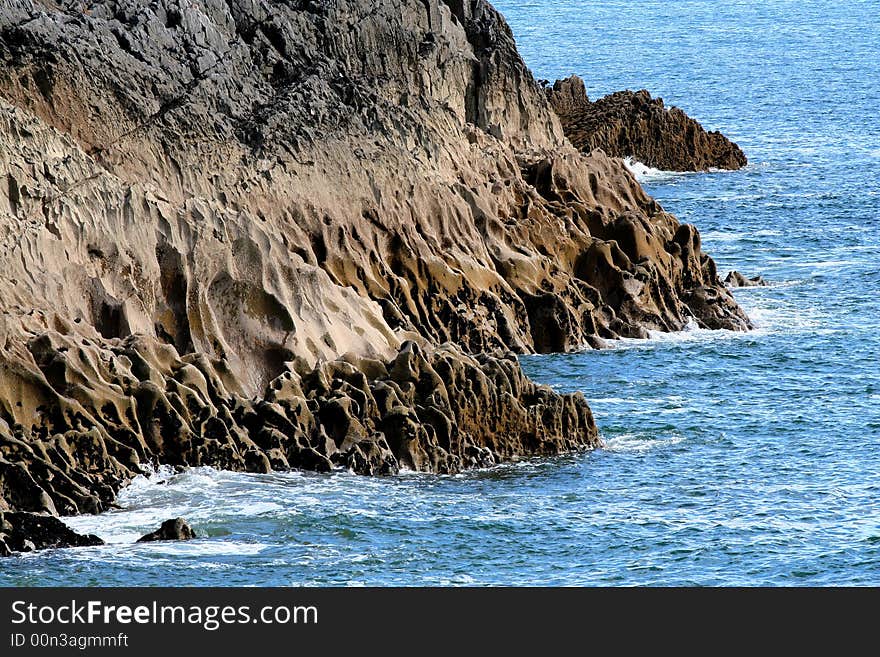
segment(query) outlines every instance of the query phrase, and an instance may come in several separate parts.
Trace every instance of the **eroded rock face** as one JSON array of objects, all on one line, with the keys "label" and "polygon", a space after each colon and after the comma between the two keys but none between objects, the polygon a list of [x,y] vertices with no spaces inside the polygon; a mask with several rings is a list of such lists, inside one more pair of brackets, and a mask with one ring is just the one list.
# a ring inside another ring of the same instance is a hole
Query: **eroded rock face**
[{"label": "eroded rock face", "polygon": [[81,547],[103,545],[104,541],[93,535],[83,535],[76,533],[55,517],[22,512],[0,511],[0,556],[9,556],[15,553],[54,548]]},{"label": "eroded rock face", "polygon": [[747,164],[747,158],[739,147],[717,131],[708,131],[678,108],[665,106],[661,98],[652,98],[646,90],[617,92],[594,101],[589,100],[583,81],[578,76],[572,76],[545,89],[551,104],[560,118],[565,134],[576,147],[586,153],[599,148],[609,155],[622,158],[631,157],[647,165],[658,169],[676,171],[705,171],[711,169],[739,169]]},{"label": "eroded rock face", "polygon": [[[468,357],[451,344],[425,351],[413,342],[405,342],[393,361],[385,362],[348,354],[341,359],[309,367],[302,358],[291,362],[288,369],[270,382],[262,398],[248,398],[230,389],[226,364],[195,353],[179,357],[173,347],[140,335],[103,346],[96,336],[65,335],[49,329],[30,345],[55,382],[33,380],[26,401],[48,411],[24,408],[34,416],[29,427],[3,425],[8,434],[0,445],[0,507],[63,514],[105,511],[120,487],[147,463],[180,466],[212,466],[225,469],[258,472],[296,468],[327,471],[340,466],[362,474],[394,474],[402,468],[445,473],[492,465],[527,455],[550,455],[598,446],[597,430],[583,395],[560,395],[525,378],[514,355]],[[70,380],[94,366],[92,388],[77,388]],[[29,372],[21,366],[19,384],[24,389]]]},{"label": "eroded rock face", "polygon": [[393,473],[402,467],[440,473],[598,445],[596,428],[583,396],[559,394],[526,380],[512,353],[565,351],[651,330],[677,330],[692,320],[709,328],[747,329],[749,324],[701,247],[696,228],[681,224],[650,198],[620,162],[599,152],[585,156],[568,145],[559,121],[518,55],[508,26],[488,3],[428,0],[250,1],[105,0],[67,9],[48,1],[9,0],[0,14],[0,508],[66,513],[102,510],[146,461],[251,470],[346,467],[365,474]]}]

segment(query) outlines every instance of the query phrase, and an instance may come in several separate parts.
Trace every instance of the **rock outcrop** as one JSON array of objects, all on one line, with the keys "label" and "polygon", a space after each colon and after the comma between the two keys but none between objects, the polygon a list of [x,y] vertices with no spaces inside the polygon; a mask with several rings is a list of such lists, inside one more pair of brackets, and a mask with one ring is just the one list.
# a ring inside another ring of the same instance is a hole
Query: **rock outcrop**
[{"label": "rock outcrop", "polygon": [[705,171],[711,169],[739,169],[747,164],[747,158],[739,147],[717,131],[707,131],[678,107],[666,107],[660,98],[652,98],[646,90],[616,92],[595,101],[589,100],[584,83],[578,76],[572,76],[545,89],[552,106],[560,118],[564,132],[571,142],[584,153],[599,149],[612,156],[625,158],[630,157],[657,169],[676,171]]},{"label": "rock outcrop", "polygon": [[175,541],[196,539],[196,533],[185,520],[181,518],[175,518],[164,521],[158,529],[141,537],[137,542]]},{"label": "rock outcrop", "polygon": [[93,535],[83,535],[76,533],[55,517],[22,512],[0,511],[0,556],[9,556],[17,552],[27,552],[44,549],[95,546],[105,544],[101,539]]},{"label": "rock outcrop", "polygon": [[768,286],[767,282],[760,275],[749,278],[735,270],[733,270],[728,273],[723,282],[729,287],[753,287]]},{"label": "rock outcrop", "polygon": [[721,281],[693,226],[681,224],[648,197],[622,163],[599,152],[585,156],[571,147],[545,96],[523,63],[504,19],[484,0],[272,1],[260,0],[100,0],[85,5],[32,0],[6,0],[0,14],[0,508],[63,514],[101,511],[145,462],[247,470],[345,467],[368,475],[413,470],[447,472],[599,445],[595,423],[582,395],[561,395],[524,377],[514,354],[575,350],[620,336],[643,337],[647,329],[676,330],[693,321],[708,328],[748,329],[749,322]]}]

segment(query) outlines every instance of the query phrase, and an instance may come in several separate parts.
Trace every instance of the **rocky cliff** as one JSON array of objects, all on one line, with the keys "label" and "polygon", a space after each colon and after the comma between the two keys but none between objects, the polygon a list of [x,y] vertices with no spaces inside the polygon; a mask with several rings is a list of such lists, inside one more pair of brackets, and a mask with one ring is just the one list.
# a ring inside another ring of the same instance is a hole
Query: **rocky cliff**
[{"label": "rocky cliff", "polygon": [[622,336],[643,337],[647,329],[677,330],[692,319],[704,327],[746,329],[750,324],[718,277],[694,227],[681,224],[647,196],[619,160],[572,149],[542,90],[522,62],[504,19],[484,0],[284,0],[110,0],[68,3],[7,0],[0,10],[0,507],[61,514],[104,510],[122,484],[148,462],[254,470],[347,467],[362,473],[393,473],[401,467],[440,472],[598,445],[596,427],[583,396],[558,394],[523,377],[514,353],[566,351]]},{"label": "rocky cliff", "polygon": [[706,171],[710,169],[739,169],[747,164],[747,158],[739,147],[717,131],[707,131],[678,107],[666,107],[661,99],[651,97],[647,91],[624,91],[611,94],[593,102],[589,100],[584,83],[579,77],[573,76],[546,88],[548,99],[561,120],[564,132],[574,146],[587,153],[599,148],[612,157],[630,157],[657,169],[676,171]]}]

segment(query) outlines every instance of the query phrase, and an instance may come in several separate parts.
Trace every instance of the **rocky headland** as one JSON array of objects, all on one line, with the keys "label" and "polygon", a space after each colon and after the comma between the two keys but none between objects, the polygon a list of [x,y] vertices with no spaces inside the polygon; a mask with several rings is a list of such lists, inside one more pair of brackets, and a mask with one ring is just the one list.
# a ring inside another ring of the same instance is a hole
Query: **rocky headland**
[{"label": "rocky headland", "polygon": [[706,131],[699,123],[677,107],[667,107],[661,98],[652,98],[647,90],[616,92],[594,101],[590,101],[583,80],[575,75],[545,88],[550,103],[560,118],[564,133],[575,147],[586,153],[599,149],[612,156],[624,158],[631,157],[650,167],[671,171],[706,171],[712,169],[737,170],[747,165],[747,158],[739,147],[718,131]]},{"label": "rocky headland", "polygon": [[202,465],[257,472],[293,468],[391,474],[402,468],[441,473],[598,446],[597,428],[582,394],[562,395],[525,378],[515,355],[601,347],[607,339],[698,326],[744,330],[751,326],[701,247],[697,228],[679,222],[648,197],[620,160],[598,150],[585,155],[571,145],[547,97],[521,60],[505,20],[485,0],[286,0],[107,0],[61,4],[47,0],[6,0],[0,14],[0,511],[55,515],[101,512],[111,506],[118,490],[147,464]]}]

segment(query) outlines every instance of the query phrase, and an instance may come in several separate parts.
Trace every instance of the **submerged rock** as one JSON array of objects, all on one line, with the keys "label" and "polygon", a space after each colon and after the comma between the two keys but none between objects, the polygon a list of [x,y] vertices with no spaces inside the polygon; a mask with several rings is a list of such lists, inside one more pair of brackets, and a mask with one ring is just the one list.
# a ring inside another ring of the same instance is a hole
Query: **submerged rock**
[{"label": "submerged rock", "polygon": [[744,287],[767,286],[768,284],[763,277],[759,276],[748,278],[736,270],[731,270],[723,281],[728,287]]},{"label": "submerged rock", "polygon": [[747,158],[739,147],[719,132],[705,131],[701,125],[678,108],[665,106],[661,98],[652,98],[646,90],[616,92],[595,101],[589,101],[583,81],[578,76],[572,76],[545,89],[551,104],[560,118],[566,135],[575,147],[585,152],[600,149],[611,156],[635,159],[644,164],[658,169],[676,171],[705,171],[711,169],[739,169],[747,164]]},{"label": "submerged rock", "polygon": [[103,545],[104,541],[95,535],[83,535],[76,533],[55,517],[24,512],[0,511],[0,556],[9,556],[16,552],[26,552],[54,548],[81,547]]},{"label": "submerged rock", "polygon": [[196,538],[195,532],[183,518],[177,518],[164,521],[158,529],[141,537],[138,542],[170,541],[175,540],[190,540]]}]

